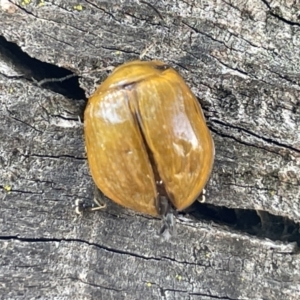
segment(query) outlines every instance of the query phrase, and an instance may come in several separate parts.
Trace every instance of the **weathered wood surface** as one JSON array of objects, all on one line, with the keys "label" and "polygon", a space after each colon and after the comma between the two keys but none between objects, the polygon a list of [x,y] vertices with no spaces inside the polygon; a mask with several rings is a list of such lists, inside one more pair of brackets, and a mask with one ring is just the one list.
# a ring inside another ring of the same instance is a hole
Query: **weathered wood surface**
[{"label": "weathered wood surface", "polygon": [[[81,10],[77,2],[65,1],[1,1],[0,28],[0,123],[0,180],[1,190],[0,231],[0,294],[2,299],[264,299],[300,299],[300,258],[296,241],[300,242],[297,226],[300,220],[300,33],[299,4],[292,1],[147,1],[83,1]],[[243,210],[236,210],[236,228],[199,220],[193,223],[178,222],[178,238],[163,243],[156,234],[161,225],[160,221],[129,211],[109,202],[107,210],[81,217],[75,215],[72,205],[75,199],[89,201],[92,197],[92,183],[84,153],[83,128],[79,118],[82,114],[86,100],[78,91],[78,86],[52,88],[47,85],[39,86],[31,79],[40,80],[46,77],[60,77],[62,73],[54,74],[44,62],[65,68],[81,76],[80,85],[88,96],[108,73],[94,70],[117,65],[136,58],[152,44],[144,59],[160,59],[175,67],[187,81],[201,102],[214,137],[216,148],[216,162],[208,188],[207,203],[234,209],[247,209],[246,213],[258,211],[263,223],[258,235],[250,236],[243,229]],[[7,41],[14,43],[31,57],[25,58],[12,50]],[[269,231],[278,224],[282,231],[271,240]],[[287,227],[283,228],[283,219],[293,226],[293,239],[285,238],[291,233]],[[265,213],[278,216],[280,224],[272,223],[273,217]]]}]

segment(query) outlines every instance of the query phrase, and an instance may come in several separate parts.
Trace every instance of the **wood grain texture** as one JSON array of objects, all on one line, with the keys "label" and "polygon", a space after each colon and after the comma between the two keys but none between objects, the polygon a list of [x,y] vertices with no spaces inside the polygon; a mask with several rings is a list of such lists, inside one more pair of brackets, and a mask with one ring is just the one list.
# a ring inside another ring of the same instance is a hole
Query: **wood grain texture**
[{"label": "wood grain texture", "polygon": [[[164,243],[155,235],[161,225],[160,220],[133,213],[108,201],[106,211],[77,217],[72,206],[75,199],[90,201],[93,195],[92,186],[84,150],[82,123],[79,119],[85,106],[85,99],[74,100],[43,86],[37,86],[30,77],[39,78],[41,69],[17,57],[9,59],[3,42],[0,53],[0,183],[1,189],[0,232],[0,294],[3,299],[54,299],[59,296],[65,299],[300,299],[299,257],[297,245],[248,235],[232,228],[203,221],[178,223],[178,237]],[[162,60],[178,70],[200,100],[215,141],[216,159],[211,179],[207,187],[207,203],[234,209],[256,210],[262,215],[267,212],[300,223],[300,134],[300,40],[299,5],[286,1],[196,1],[96,1],[83,1],[81,11],[73,2],[55,0],[41,5],[34,1],[22,6],[20,2],[15,2],[16,8],[8,10],[0,4],[0,35],[18,46],[32,58],[68,69],[81,75],[80,84],[88,97],[108,73],[94,70],[115,66],[137,58],[148,47],[154,43],[144,58]]]}]

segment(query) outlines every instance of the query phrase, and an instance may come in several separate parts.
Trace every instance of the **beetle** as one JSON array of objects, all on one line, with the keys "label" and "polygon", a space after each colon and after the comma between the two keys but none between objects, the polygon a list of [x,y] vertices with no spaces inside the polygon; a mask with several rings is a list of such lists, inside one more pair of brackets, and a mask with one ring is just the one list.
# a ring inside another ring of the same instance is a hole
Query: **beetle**
[{"label": "beetle", "polygon": [[96,186],[110,199],[123,206],[139,212],[154,216],[166,215],[169,205],[178,211],[182,211],[193,203],[202,191],[210,176],[214,159],[214,144],[199,103],[180,75],[171,67],[160,61],[142,61],[138,60],[126,63],[116,68],[106,80],[100,85],[89,99],[84,114],[84,131],[88,162],[91,174]]}]

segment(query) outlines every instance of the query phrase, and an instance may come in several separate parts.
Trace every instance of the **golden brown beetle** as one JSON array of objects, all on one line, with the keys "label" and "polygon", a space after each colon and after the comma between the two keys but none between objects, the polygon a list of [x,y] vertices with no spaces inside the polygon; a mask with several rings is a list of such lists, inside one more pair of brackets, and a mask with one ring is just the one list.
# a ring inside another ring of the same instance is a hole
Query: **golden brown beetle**
[{"label": "golden brown beetle", "polygon": [[210,175],[214,158],[214,146],[212,138],[207,126],[199,103],[182,78],[174,69],[159,61],[133,61],[117,67],[112,73],[100,86],[90,98],[84,116],[84,129],[88,161],[93,179],[98,188],[108,197],[117,203],[134,210],[154,216],[165,214],[165,196],[179,212],[192,204],[203,189]]}]

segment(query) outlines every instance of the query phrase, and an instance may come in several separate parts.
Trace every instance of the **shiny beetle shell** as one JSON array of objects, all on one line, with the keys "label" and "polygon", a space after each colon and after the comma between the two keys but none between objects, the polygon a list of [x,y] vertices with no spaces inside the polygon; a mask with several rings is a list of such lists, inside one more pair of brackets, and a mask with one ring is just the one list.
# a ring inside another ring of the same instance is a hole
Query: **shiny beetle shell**
[{"label": "shiny beetle shell", "polygon": [[203,189],[210,175],[214,158],[214,144],[210,133],[206,125],[203,113],[197,100],[182,78],[174,69],[159,61],[133,61],[117,67],[112,73],[98,88],[90,98],[84,114],[84,129],[88,161],[91,173],[96,186],[108,197],[120,205],[137,211],[155,216],[160,214],[160,196],[166,196],[175,208],[180,211],[191,205]]}]

